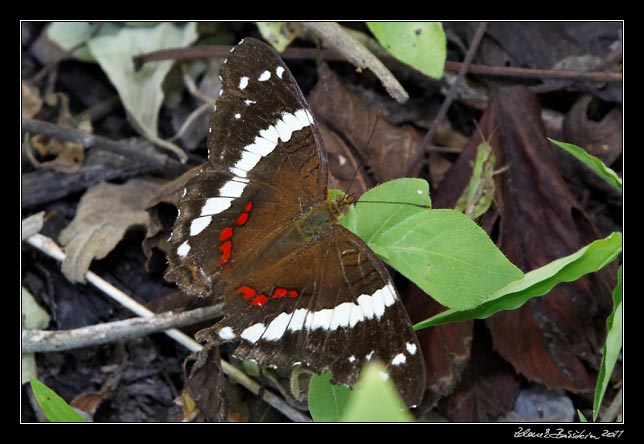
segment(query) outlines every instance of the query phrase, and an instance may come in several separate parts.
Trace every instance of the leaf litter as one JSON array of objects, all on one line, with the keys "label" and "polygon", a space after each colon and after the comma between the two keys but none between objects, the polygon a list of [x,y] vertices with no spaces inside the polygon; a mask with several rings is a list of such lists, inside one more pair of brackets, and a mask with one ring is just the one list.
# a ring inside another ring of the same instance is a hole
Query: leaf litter
[{"label": "leaf litter", "polygon": [[[415,173],[430,178],[434,208],[453,207],[468,185],[480,142],[472,121],[478,120],[497,159],[495,169],[508,168],[493,177],[495,193],[490,208],[478,221],[513,263],[524,271],[571,252],[600,236],[597,232],[621,228],[621,201],[610,198],[592,180],[575,184],[577,173],[554,158],[545,136],[583,145],[621,174],[621,85],[548,80],[540,81],[469,75],[464,91],[476,91],[476,95],[458,95],[444,127]],[[428,366],[428,394],[422,407],[453,421],[495,421],[513,409],[511,399],[525,380],[588,397],[597,371],[613,273],[602,272],[581,282],[557,286],[548,296],[487,320],[444,325],[418,332]],[[163,240],[169,233],[182,180],[175,175],[142,184],[139,177],[159,170],[91,148],[83,148],[78,170],[35,164],[23,155],[23,217],[45,210],[43,233],[65,241],[70,258],[65,268],[74,280],[80,280],[90,264],[158,308],[186,306],[185,297],[168,297],[174,289],[161,280],[164,267]],[[155,140],[170,137],[200,101],[187,94],[175,95],[179,108],[163,103],[164,68],[138,87],[119,85],[103,51],[107,35],[151,35],[180,25],[149,23],[146,28],[127,24],[78,24],[70,35],[60,37],[63,26],[24,22],[23,29],[23,117],[62,124],[61,113],[77,129],[72,119],[117,91],[124,105],[90,117],[92,132],[116,140],[128,140],[138,131]],[[68,401],[78,396],[97,421],[177,421],[189,416],[196,420],[285,420],[244,390],[231,390],[214,368],[194,375],[189,388],[206,416],[195,415],[174,403],[187,384],[180,365],[187,353],[157,334],[147,338],[85,350],[37,355],[35,361],[40,377]],[[357,75],[336,62],[320,66],[316,87],[312,61],[286,59],[308,96],[328,150],[332,186],[342,188],[352,183],[357,196],[374,185],[399,176],[415,154],[449,83],[430,81],[397,65],[394,70],[413,98],[404,106],[391,100],[365,72]],[[496,66],[526,66],[545,69],[574,66],[591,68],[621,46],[621,32],[614,25],[585,23],[530,24],[491,23],[474,63]],[[105,302],[89,287],[71,285],[50,261],[23,248],[23,285],[51,316],[50,328],[66,329],[116,319],[127,314]],[[444,309],[412,285],[397,283],[415,323]],[[443,23],[448,40],[448,60],[459,60],[476,23]],[[191,149],[189,168],[206,161],[205,129],[174,142]],[[206,26],[184,26],[180,38],[157,48],[217,40]],[[254,23],[219,26],[229,45],[256,31]],[[66,149],[45,143],[31,149],[40,163],[54,161]],[[503,84],[548,88],[548,96],[528,93],[524,88],[498,89]],[[216,90],[216,65],[201,81]],[[122,70],[132,73],[130,52],[119,61]],[[549,121],[546,133],[542,120],[547,112],[566,117]],[[39,70],[54,63],[56,76],[37,75]],[[65,52],[80,44],[72,56],[86,60],[78,63]],[[139,243],[145,237],[147,264]],[[62,44],[56,53],[51,38]],[[122,368],[118,377],[108,368]],[[24,420],[35,419],[23,410]],[[224,397],[235,402],[218,404]],[[174,178],[175,184],[158,187]],[[299,46],[301,35],[290,46]]]}]

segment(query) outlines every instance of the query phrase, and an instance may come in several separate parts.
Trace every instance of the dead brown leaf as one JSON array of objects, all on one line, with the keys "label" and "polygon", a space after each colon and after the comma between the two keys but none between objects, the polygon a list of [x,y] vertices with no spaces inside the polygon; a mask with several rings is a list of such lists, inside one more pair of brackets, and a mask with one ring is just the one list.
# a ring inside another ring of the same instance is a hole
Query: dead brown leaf
[{"label": "dead brown leaf", "polygon": [[412,126],[406,125],[398,127],[390,124],[383,119],[376,110],[372,110],[354,93],[345,88],[327,64],[320,64],[319,69],[319,80],[309,96],[308,101],[316,117],[339,135],[343,139],[349,142],[369,170],[377,182],[384,182],[401,176],[409,161],[414,158],[420,147],[420,137]]},{"label": "dead brown leaf", "polygon": [[[499,166],[507,166],[508,170],[495,176],[496,192],[494,209],[483,216],[481,224],[489,233],[498,228],[497,244],[512,262],[524,271],[529,271],[576,251],[600,236],[585,211],[574,198],[561,177],[551,148],[547,141],[537,96],[523,86],[503,89],[490,103],[479,124],[483,135],[490,138]],[[599,364],[604,328],[614,276],[608,269],[572,283],[559,285],[544,297],[532,299],[520,309],[498,313],[487,321],[495,347],[503,357],[527,378],[542,383],[552,389],[564,389],[574,392],[585,392],[594,389],[595,377],[592,370]],[[477,133],[470,141],[432,198],[436,208],[452,208],[469,179],[476,149],[482,137]]]},{"label": "dead brown leaf", "polygon": [[358,161],[353,154],[351,150],[341,138],[324,124],[320,122],[319,127],[327,153],[329,173],[329,188],[341,189],[348,193],[352,193],[358,196],[362,194],[369,188],[370,181],[367,175],[363,174]]},{"label": "dead brown leaf", "polygon": [[111,374],[98,392],[84,392],[74,398],[70,404],[72,406],[85,412],[92,417],[94,416],[98,408],[104,400],[109,399],[118,386],[122,373],[123,369],[119,368],[112,376]]},{"label": "dead brown leaf", "polygon": [[616,107],[612,109],[605,115],[596,117],[601,111],[597,109],[597,102],[591,95],[584,95],[577,100],[566,115],[563,122],[564,141],[575,144],[585,149],[591,154],[599,158],[609,166],[622,154],[622,111]]},{"label": "dead brown leaf", "polygon": [[153,253],[153,248],[158,248],[167,254],[168,249],[167,240],[173,227],[176,217],[176,212],[162,211],[163,204],[167,204],[173,207],[177,208],[187,181],[200,171],[203,165],[199,165],[194,167],[175,179],[161,185],[149,200],[146,208],[154,225],[162,228],[153,232],[147,232],[143,244],[144,253],[147,257],[146,268],[149,268]]},{"label": "dead brown leaf", "polygon": [[[35,168],[47,168],[69,174],[78,172],[82,167],[85,156],[84,149],[78,144],[71,142],[62,142],[55,138],[38,134],[31,136],[25,133],[25,141],[23,145],[25,153]],[[61,93],[51,93],[46,96],[44,101],[47,105],[58,108],[57,125],[63,128],[78,129],[91,133],[92,129],[91,123],[88,119],[78,120],[70,113],[68,97]]]},{"label": "dead brown leaf", "polygon": [[225,397],[225,392],[227,381],[220,363],[219,349],[216,347],[206,347],[201,351],[190,355],[184,362],[184,372],[186,376],[186,390],[192,398],[200,411],[208,421],[219,422],[224,422],[227,418],[227,405]]},{"label": "dead brown leaf", "polygon": [[42,108],[43,104],[43,101],[39,94],[38,90],[32,86],[25,82],[22,82],[22,99],[21,103],[22,107],[22,118],[32,118],[38,114]]},{"label": "dead brown leaf", "polygon": [[87,271],[92,260],[104,258],[118,243],[123,237],[126,231],[134,227],[140,226],[145,228],[148,234],[156,232],[161,228],[152,222],[145,209],[149,200],[159,188],[159,181],[144,179],[133,179],[122,185],[116,185],[103,182],[90,188],[81,198],[75,219],[60,233],[59,240],[65,248],[66,257],[62,266],[62,271],[71,282],[84,282],[84,275]]},{"label": "dead brown leaf", "polygon": [[[464,321],[455,323],[445,324],[417,331],[418,339],[425,359],[427,371],[427,391],[423,404],[426,409],[435,406],[441,398],[451,394],[461,377],[463,371],[470,357],[473,321]],[[419,322],[445,310],[441,305],[415,286],[411,286],[406,293],[405,305],[413,323]]]},{"label": "dead brown leaf", "polygon": [[450,397],[444,403],[445,416],[451,421],[458,422],[488,422],[493,421],[511,410],[519,390],[520,385],[511,366],[506,362],[493,350],[489,334],[483,330],[476,328],[476,336],[472,346],[471,357],[463,373],[460,381]]}]

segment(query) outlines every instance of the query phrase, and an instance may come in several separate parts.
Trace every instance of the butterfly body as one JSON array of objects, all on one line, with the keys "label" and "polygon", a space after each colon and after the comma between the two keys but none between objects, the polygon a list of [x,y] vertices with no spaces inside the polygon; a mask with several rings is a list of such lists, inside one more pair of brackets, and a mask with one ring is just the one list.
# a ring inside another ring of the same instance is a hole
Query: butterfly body
[{"label": "butterfly body", "polygon": [[354,201],[350,198],[329,199],[326,152],[314,119],[294,79],[277,54],[264,43],[246,38],[233,52],[222,69],[222,93],[212,118],[209,142],[209,160],[196,175],[187,182],[170,243],[169,266],[166,276],[188,293],[224,301],[224,318],[200,335],[220,342],[239,341],[234,356],[285,372],[300,364],[316,372],[329,371],[334,382],[353,386],[364,364],[375,359],[383,361],[408,405],[418,404],[424,392],[425,370],[418,343],[407,315],[385,267],[363,241],[337,222]]}]

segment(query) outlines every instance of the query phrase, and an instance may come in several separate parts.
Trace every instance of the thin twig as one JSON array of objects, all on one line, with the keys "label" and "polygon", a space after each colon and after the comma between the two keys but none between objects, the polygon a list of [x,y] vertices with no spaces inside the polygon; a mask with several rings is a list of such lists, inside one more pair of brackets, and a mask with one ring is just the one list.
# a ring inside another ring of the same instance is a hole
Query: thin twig
[{"label": "thin twig", "polygon": [[[270,405],[292,420],[298,422],[311,422],[310,418],[295,409],[282,399],[267,390],[262,390],[259,384],[244,373],[226,361],[221,359],[222,371],[235,381],[256,395],[262,392],[262,399]],[[155,314],[91,271],[88,271],[85,275],[86,280],[107,295],[138,315],[144,317],[151,317]],[[40,234],[36,234],[26,240],[27,243],[60,262],[64,261],[65,255],[61,248],[51,239]],[[191,351],[196,353],[204,348],[191,338],[178,330],[172,329],[164,332]]]},{"label": "thin twig", "polygon": [[476,52],[487,27],[487,22],[481,22],[477,28],[470,44],[469,48],[457,77],[450,89],[447,96],[443,102],[429,130],[421,142],[421,148],[412,160],[407,166],[402,177],[408,176],[417,163],[422,159],[436,132],[439,126],[446,115],[451,104],[456,95],[459,84],[461,83]]},{"label": "thin twig", "polygon": [[187,168],[175,160],[168,157],[160,153],[156,153],[153,157],[142,150],[137,150],[130,146],[121,142],[112,140],[101,136],[90,134],[80,130],[70,128],[66,128],[47,122],[42,121],[35,119],[22,119],[22,131],[52,137],[64,142],[73,142],[84,148],[96,148],[112,152],[142,163],[150,165],[155,165],[159,171],[171,176],[177,176],[183,173]]},{"label": "thin twig", "polygon": [[109,343],[155,333],[174,327],[182,327],[222,316],[222,304],[212,306],[200,308],[180,313],[168,312],[145,318],[140,317],[90,326],[76,329],[55,331],[47,330],[22,330],[22,352],[55,352]]},{"label": "thin twig", "polygon": [[[588,71],[579,72],[576,76],[571,76],[564,78],[559,77],[560,81],[549,82],[544,84],[538,85],[531,87],[531,90],[536,93],[540,94],[562,89],[581,80],[600,82],[605,82],[605,80],[600,80],[607,75],[611,75],[617,78],[621,81],[622,77],[621,73],[611,73],[599,72],[618,63],[622,58],[622,52],[621,48],[619,48],[612,52]],[[544,76],[543,78],[548,78]]]},{"label": "thin twig", "polygon": [[[540,79],[555,79],[577,81],[607,82],[613,83],[622,81],[622,74],[611,72],[593,72],[574,70],[564,70],[495,66],[475,64],[469,64],[466,71],[472,74],[485,75],[499,77]],[[136,63],[141,64],[154,61],[173,60],[186,60],[217,57],[226,57],[229,53],[231,46],[217,45],[205,46],[169,49],[151,52],[135,57]],[[279,55],[285,59],[314,59],[318,57],[328,61],[342,61],[346,58],[333,49],[322,49],[290,47]],[[446,61],[445,70],[451,72],[459,72],[462,68],[464,62]],[[377,55],[384,63],[401,63],[390,55]]]},{"label": "thin twig", "polygon": [[188,90],[191,95],[200,100],[213,106],[216,102],[216,98],[211,97],[203,93],[199,90],[187,69],[185,64],[182,64],[182,77],[184,84]]},{"label": "thin twig", "polygon": [[315,32],[326,44],[345,56],[347,60],[360,69],[369,68],[378,78],[391,97],[399,103],[404,103],[409,99],[409,95],[395,77],[383,63],[370,51],[361,43],[351,36],[336,22],[302,22],[301,25],[306,28]]},{"label": "thin twig", "polygon": [[172,142],[180,139],[195,122],[200,116],[206,112],[212,112],[212,105],[208,103],[204,103],[194,110],[191,113],[182,124],[177,133],[168,140]]}]

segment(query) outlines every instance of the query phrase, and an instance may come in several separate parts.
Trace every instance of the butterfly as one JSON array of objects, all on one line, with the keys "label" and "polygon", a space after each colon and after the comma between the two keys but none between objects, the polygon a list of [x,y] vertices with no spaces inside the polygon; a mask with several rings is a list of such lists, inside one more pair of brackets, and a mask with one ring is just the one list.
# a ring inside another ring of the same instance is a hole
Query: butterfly
[{"label": "butterfly", "polygon": [[186,184],[171,237],[166,278],[177,283],[184,292],[224,301],[224,318],[206,331],[218,341],[238,343],[233,355],[238,359],[255,361],[261,367],[287,373],[299,365],[316,372],[330,372],[333,383],[353,386],[366,362],[378,360],[386,365],[382,378],[391,378],[408,406],[415,406],[421,401],[425,388],[425,366],[419,344],[407,314],[385,266],[361,239],[338,223],[338,218],[347,212],[352,200],[347,198],[329,200],[327,156],[317,124],[292,74],[275,51],[259,40],[247,38],[234,47],[221,69],[222,90],[212,116],[208,142],[209,160]]}]

